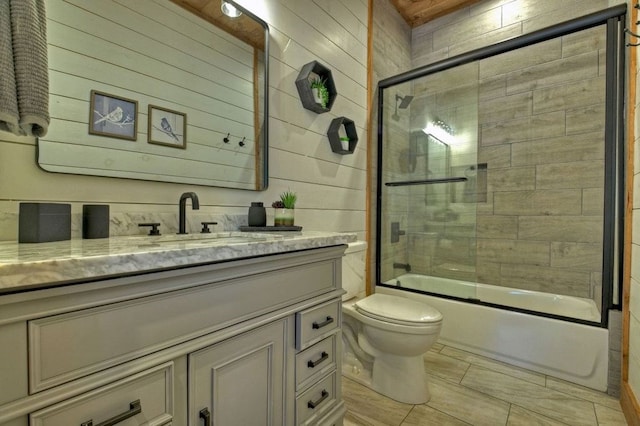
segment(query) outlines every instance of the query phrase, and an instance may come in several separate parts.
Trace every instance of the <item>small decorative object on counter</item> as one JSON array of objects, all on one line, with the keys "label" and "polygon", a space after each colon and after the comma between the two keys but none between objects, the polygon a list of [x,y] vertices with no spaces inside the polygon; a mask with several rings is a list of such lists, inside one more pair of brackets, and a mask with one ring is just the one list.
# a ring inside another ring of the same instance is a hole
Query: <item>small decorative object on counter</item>
[{"label": "small decorative object on counter", "polygon": [[109,205],[97,205],[89,204],[87,205],[83,205],[83,222],[82,235],[84,239],[109,238]]},{"label": "small decorative object on counter", "polygon": [[266,226],[266,210],[262,202],[252,202],[249,208],[248,217],[248,226]]},{"label": "small decorative object on counter", "polygon": [[286,191],[280,195],[280,201],[275,201],[271,206],[275,209],[274,220],[274,226],[294,226],[294,210],[297,199],[297,196],[294,192]]},{"label": "small decorative object on counter", "polygon": [[46,203],[19,203],[19,237],[18,241],[21,243],[36,243],[69,240],[71,237],[71,204]]}]

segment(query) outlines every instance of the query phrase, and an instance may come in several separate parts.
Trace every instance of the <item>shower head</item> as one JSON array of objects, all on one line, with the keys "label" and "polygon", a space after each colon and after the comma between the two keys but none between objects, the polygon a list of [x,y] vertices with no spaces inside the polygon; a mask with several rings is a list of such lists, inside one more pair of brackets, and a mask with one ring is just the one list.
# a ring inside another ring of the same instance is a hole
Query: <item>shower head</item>
[{"label": "shower head", "polygon": [[401,109],[406,109],[409,105],[413,99],[413,96],[409,95],[407,95],[403,97],[397,94],[396,95],[396,105],[400,99],[400,103],[398,107]]},{"label": "shower head", "polygon": [[413,98],[413,96],[409,95],[407,95],[403,97],[396,93],[395,98],[395,108],[394,113],[391,118],[395,121],[399,121],[400,117],[398,113],[398,108],[402,109],[406,109],[409,105],[411,102]]}]

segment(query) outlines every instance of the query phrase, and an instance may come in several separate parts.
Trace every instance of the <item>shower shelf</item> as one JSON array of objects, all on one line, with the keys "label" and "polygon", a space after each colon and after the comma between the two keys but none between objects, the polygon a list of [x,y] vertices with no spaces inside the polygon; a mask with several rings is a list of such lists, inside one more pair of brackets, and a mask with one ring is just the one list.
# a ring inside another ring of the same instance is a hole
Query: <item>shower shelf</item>
[{"label": "shower shelf", "polygon": [[440,184],[447,183],[464,182],[469,179],[466,177],[451,177],[449,178],[441,178],[433,179],[417,180],[401,181],[389,182],[385,183],[385,186],[400,186],[419,185]]}]

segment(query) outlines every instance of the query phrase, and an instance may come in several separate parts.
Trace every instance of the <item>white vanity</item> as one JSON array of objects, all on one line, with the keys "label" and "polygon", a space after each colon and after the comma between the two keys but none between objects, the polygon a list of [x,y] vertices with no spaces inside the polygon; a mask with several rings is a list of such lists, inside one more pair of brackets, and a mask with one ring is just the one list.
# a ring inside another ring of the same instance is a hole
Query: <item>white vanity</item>
[{"label": "white vanity", "polygon": [[341,395],[340,358],[341,290],[341,260],[346,243],[356,240],[355,234],[303,233],[297,235],[248,238],[231,235],[222,238],[179,240],[124,237],[25,245],[4,243],[0,257],[0,395],[0,426],[193,425],[341,425],[345,409]]}]

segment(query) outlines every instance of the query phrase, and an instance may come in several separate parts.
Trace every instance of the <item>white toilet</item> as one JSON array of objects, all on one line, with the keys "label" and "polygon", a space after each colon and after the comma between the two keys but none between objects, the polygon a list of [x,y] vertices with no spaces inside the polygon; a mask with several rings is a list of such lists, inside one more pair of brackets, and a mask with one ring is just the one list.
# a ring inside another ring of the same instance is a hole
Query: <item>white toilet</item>
[{"label": "white toilet", "polygon": [[343,297],[343,345],[342,374],[382,394],[400,402],[412,404],[426,403],[430,398],[424,365],[423,356],[437,340],[442,325],[442,314],[434,308],[426,304],[406,298],[382,294],[375,294],[365,297],[364,267],[366,252],[366,241],[349,244],[343,263],[343,287],[347,292]]}]

